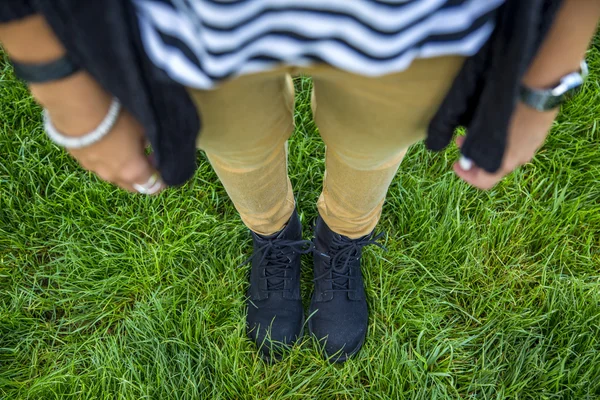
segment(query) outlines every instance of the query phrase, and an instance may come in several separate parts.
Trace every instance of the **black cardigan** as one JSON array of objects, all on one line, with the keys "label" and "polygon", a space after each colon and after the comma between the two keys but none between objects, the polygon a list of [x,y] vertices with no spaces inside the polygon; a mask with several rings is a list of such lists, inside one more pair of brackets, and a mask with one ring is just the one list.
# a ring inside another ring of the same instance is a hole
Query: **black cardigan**
[{"label": "black cardigan", "polygon": [[[94,76],[105,89],[120,99],[123,104],[144,126],[146,135],[154,149],[156,165],[167,185],[179,185],[191,178],[196,168],[196,136],[201,126],[201,120],[184,87],[167,79],[146,57],[141,41],[133,6],[130,1],[116,0],[0,0],[0,22],[10,21],[36,13],[42,14],[63,43],[72,59]],[[520,81],[552,22],[563,0],[506,0],[498,13],[496,28],[490,39],[476,55],[468,58],[446,97],[430,124],[426,144],[429,149],[439,151],[449,145],[456,127],[465,126],[468,132],[462,153],[488,172],[496,172],[501,164],[505,148],[509,122],[517,101]]]}]

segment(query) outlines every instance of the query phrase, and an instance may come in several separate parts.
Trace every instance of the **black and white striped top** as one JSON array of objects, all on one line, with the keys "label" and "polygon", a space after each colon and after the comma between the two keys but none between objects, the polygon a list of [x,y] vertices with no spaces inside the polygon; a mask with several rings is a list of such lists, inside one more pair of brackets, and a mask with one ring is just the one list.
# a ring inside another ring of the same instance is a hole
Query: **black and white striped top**
[{"label": "black and white striped top", "polygon": [[225,78],[268,70],[282,64],[297,66],[305,66],[316,63],[325,63],[356,74],[375,76],[402,71],[416,58],[428,58],[446,55],[471,55],[478,51],[489,37],[494,27],[495,12],[504,0],[202,0],[133,0],[137,10],[143,43],[150,59],[173,79],[191,87],[209,89]]}]

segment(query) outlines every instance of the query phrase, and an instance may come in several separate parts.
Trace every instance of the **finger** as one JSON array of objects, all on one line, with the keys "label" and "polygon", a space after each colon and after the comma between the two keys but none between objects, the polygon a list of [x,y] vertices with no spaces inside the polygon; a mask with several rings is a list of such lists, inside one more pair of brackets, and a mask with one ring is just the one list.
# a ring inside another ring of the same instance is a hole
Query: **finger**
[{"label": "finger", "polygon": [[492,188],[502,179],[505,174],[502,172],[491,174],[487,172],[476,166],[472,166],[472,168],[468,170],[461,169],[460,163],[456,162],[453,166],[454,172],[463,180],[473,186],[483,190],[488,190]]},{"label": "finger", "polygon": [[160,192],[165,189],[165,185],[156,172],[143,184],[133,183],[133,187],[138,193],[146,195],[154,195]]},{"label": "finger", "polygon": [[138,193],[132,186],[124,182],[115,182],[114,184],[120,188],[128,192],[133,193]]},{"label": "finger", "polygon": [[137,154],[120,166],[118,179],[131,185],[135,183],[143,183],[147,181],[149,177],[156,172],[144,154]]},{"label": "finger", "polygon": [[92,172],[98,177],[102,180],[106,182],[117,186],[127,191],[132,192],[136,191],[129,185],[126,182],[120,181],[110,173],[109,168],[101,167],[94,170],[89,169],[91,173]]},{"label": "finger", "polygon": [[110,171],[106,168],[102,168],[102,167],[94,169],[90,168],[87,168],[83,167],[86,169],[90,171],[91,171],[102,180],[109,183],[114,183],[114,181],[113,177],[110,173]]},{"label": "finger", "polygon": [[139,183],[133,183],[132,188],[138,193],[145,195],[154,195],[159,193],[164,190],[166,186],[162,180],[157,172],[155,172],[143,182]]},{"label": "finger", "polygon": [[455,162],[453,165],[453,169],[457,176],[458,176],[463,180],[466,182],[471,184],[476,181],[478,173],[479,173],[479,168],[476,166],[472,166],[472,168],[468,170],[466,170],[461,167],[459,162]]},{"label": "finger", "polygon": [[458,162],[459,162],[459,166],[460,166],[462,170],[466,171],[471,170],[474,164],[473,164],[472,160],[471,160],[466,157],[461,155],[461,156]]},{"label": "finger", "polygon": [[124,168],[121,175],[120,180],[125,185],[131,190],[143,194],[156,194],[163,190],[166,187],[157,171],[152,166],[149,160],[145,156],[141,156]]},{"label": "finger", "polygon": [[120,180],[111,173],[109,168],[103,166],[100,167],[92,168],[85,168],[90,172],[91,172],[103,181],[117,186],[127,191],[132,192],[136,192],[131,185],[124,181]]},{"label": "finger", "polygon": [[155,195],[166,189],[166,186],[158,174],[159,173],[154,173],[147,179],[142,183],[133,183],[131,186],[133,190],[137,193],[145,195]]},{"label": "finger", "polygon": [[[473,166],[474,165],[471,159],[470,159],[466,157],[461,153],[461,155],[459,161],[459,165],[462,170],[466,171],[470,170]],[[457,145],[461,150],[465,140],[465,135],[456,137],[455,141]]]}]

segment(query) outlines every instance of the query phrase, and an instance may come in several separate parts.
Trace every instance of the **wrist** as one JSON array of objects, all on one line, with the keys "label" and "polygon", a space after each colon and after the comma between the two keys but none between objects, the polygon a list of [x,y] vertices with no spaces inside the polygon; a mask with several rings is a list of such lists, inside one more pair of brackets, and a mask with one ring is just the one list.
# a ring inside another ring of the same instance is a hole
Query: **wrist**
[{"label": "wrist", "polygon": [[95,129],[106,115],[109,109],[113,97],[99,86],[95,80],[86,72],[79,72],[62,80],[38,84],[31,84],[30,89],[35,98],[47,111],[56,129],[66,136],[80,136]]},{"label": "wrist", "polygon": [[548,111],[559,108],[565,102],[577,95],[580,91],[588,74],[588,68],[585,60],[580,62],[580,69],[576,72],[571,72],[563,76],[555,83],[541,88],[537,88],[522,84],[520,91],[520,101],[539,111]]},{"label": "wrist", "polygon": [[556,63],[543,68],[539,65],[535,65],[531,68],[528,71],[522,79],[522,84],[528,88],[541,90],[553,87],[565,76],[569,74],[580,70],[581,59],[561,64]]},{"label": "wrist", "polygon": [[552,26],[523,79],[522,83],[533,89],[546,89],[557,84],[563,76],[579,70],[579,63],[585,56],[590,41],[596,31],[600,12],[600,2],[595,1],[565,0],[554,20]]},{"label": "wrist", "polygon": [[48,111],[45,109],[43,114],[44,120],[44,127],[48,136],[53,142],[62,147],[72,150],[82,149],[90,146],[98,142],[111,132],[117,121],[120,115],[121,107],[119,100],[113,97],[111,104],[107,113],[97,127],[81,136],[69,136],[57,130]]}]

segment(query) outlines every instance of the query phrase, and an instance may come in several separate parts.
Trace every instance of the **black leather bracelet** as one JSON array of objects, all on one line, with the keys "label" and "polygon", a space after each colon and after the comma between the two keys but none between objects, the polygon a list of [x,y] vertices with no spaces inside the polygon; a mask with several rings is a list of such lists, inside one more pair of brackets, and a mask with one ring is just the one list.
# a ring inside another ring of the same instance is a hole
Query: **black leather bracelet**
[{"label": "black leather bracelet", "polygon": [[59,80],[67,77],[75,73],[81,69],[76,65],[65,55],[59,59],[44,63],[40,63],[32,64],[28,63],[12,62],[15,74],[19,78],[30,83],[41,83]]}]

